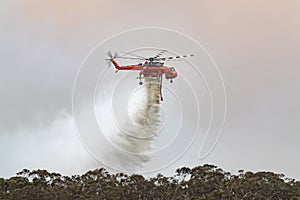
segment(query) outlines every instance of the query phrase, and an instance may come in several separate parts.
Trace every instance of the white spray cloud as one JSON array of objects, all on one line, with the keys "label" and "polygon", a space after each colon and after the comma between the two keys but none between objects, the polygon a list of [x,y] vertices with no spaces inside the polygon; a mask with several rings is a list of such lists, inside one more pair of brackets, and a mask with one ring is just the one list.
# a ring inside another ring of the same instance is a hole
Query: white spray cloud
[{"label": "white spray cloud", "polygon": [[[2,176],[10,176],[24,168],[33,169],[41,169],[45,168],[49,171],[54,171],[69,175],[72,174],[79,174],[84,172],[89,168],[93,168],[97,167],[97,163],[91,158],[83,148],[76,134],[74,127],[73,118],[65,112],[60,112],[54,120],[54,121],[48,124],[26,129],[22,128],[13,133],[9,132],[1,134],[1,140],[6,141],[6,143],[0,146],[0,161],[3,165],[2,172]],[[10,167],[6,167],[8,164]]]},{"label": "white spray cloud", "polygon": [[113,113],[110,108],[105,105],[105,101],[98,102],[95,108],[96,110],[96,114],[100,128],[110,142],[109,146],[101,144],[100,140],[99,146],[106,146],[102,149],[101,158],[104,163],[108,163],[109,167],[123,171],[132,172],[138,168],[143,166],[144,163],[150,160],[150,156],[153,142],[160,123],[160,97],[159,80],[150,79],[146,79],[146,83],[140,90],[136,90],[133,95],[129,99],[128,104],[127,113],[117,113],[122,116],[128,115],[128,117],[124,117],[125,120],[119,121],[113,117]]}]

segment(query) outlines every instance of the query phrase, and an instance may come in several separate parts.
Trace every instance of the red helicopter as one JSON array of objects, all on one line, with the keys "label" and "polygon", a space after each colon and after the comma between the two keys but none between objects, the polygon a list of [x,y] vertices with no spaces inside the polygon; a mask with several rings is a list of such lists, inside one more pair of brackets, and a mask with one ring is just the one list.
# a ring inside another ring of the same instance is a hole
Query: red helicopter
[{"label": "red helicopter", "polygon": [[[173,79],[177,77],[177,73],[174,67],[172,66],[164,66],[164,61],[180,60],[181,58],[185,58],[189,57],[194,56],[193,54],[180,56],[161,57],[163,54],[167,52],[167,50],[162,50],[156,55],[152,57],[148,57],[141,56],[131,53],[126,53],[125,56],[120,56],[116,53],[115,53],[114,57],[110,51],[108,53],[109,59],[108,57],[109,64],[113,64],[114,65],[116,69],[116,73],[120,70],[136,70],[140,71],[138,79],[139,79],[139,85],[143,85],[142,78],[158,78],[160,81],[160,91],[161,101],[163,101],[162,92],[161,90],[162,86],[162,80],[163,74],[165,74],[165,78],[171,82],[169,83],[173,83]],[[116,61],[117,58],[124,59],[128,59],[144,61],[142,64],[142,62],[138,64],[134,65],[132,65],[120,66]],[[130,55],[131,57],[126,56],[126,55]]]}]

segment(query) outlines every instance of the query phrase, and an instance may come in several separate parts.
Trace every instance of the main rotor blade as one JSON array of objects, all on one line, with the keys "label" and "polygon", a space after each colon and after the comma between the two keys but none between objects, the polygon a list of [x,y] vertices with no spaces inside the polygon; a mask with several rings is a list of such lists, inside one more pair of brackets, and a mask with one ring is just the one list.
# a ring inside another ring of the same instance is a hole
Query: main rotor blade
[{"label": "main rotor blade", "polygon": [[127,52],[123,55],[127,55],[127,54],[137,57],[141,59],[146,59],[146,57],[145,57],[131,53],[132,52]]},{"label": "main rotor blade", "polygon": [[126,59],[139,60],[146,60],[144,58],[132,57],[125,57],[121,56],[116,58]]},{"label": "main rotor blade", "polygon": [[168,51],[166,50],[161,50],[158,54],[153,57],[155,59],[162,55],[166,52]]},{"label": "main rotor blade", "polygon": [[169,57],[163,58],[156,58],[156,60],[170,61],[171,60],[178,60],[182,58],[186,58],[194,56],[195,55],[191,54],[190,55],[176,56]]}]

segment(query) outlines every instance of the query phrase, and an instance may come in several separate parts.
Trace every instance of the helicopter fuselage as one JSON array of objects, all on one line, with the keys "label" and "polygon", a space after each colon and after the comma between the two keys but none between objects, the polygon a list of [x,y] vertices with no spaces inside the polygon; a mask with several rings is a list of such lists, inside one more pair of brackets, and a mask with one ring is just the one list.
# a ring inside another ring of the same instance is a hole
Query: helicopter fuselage
[{"label": "helicopter fuselage", "polygon": [[150,62],[145,62],[143,65],[142,63],[135,65],[120,66],[113,58],[112,62],[117,70],[136,70],[140,71],[140,76],[142,75],[145,77],[161,77],[164,73],[166,79],[172,79],[177,77],[177,73],[174,67],[167,66],[163,66],[163,63],[155,62],[156,63]]}]

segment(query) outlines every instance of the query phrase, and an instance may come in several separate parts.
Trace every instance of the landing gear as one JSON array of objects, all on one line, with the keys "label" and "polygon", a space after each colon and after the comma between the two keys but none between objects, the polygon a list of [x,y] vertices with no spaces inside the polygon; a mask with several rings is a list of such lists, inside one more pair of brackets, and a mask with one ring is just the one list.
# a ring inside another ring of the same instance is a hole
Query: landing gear
[{"label": "landing gear", "polygon": [[163,101],[162,90],[162,75],[160,75],[160,93],[161,101]]},{"label": "landing gear", "polygon": [[170,83],[173,83],[173,80],[171,78]]},{"label": "landing gear", "polygon": [[141,78],[142,74],[140,71],[139,76],[139,82],[140,80],[139,85],[142,85],[144,83],[141,81],[142,77]]}]

